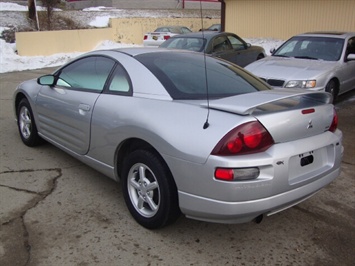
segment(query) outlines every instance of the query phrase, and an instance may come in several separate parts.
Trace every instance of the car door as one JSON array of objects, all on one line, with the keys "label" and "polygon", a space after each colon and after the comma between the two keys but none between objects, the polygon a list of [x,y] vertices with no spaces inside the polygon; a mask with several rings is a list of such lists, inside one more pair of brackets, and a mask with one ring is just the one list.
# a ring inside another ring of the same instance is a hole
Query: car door
[{"label": "car door", "polygon": [[89,148],[90,138],[90,126],[92,115],[96,101],[102,91],[116,61],[109,58],[101,56],[89,56],[75,61],[59,70],[55,75],[56,82],[54,86],[44,86],[41,88],[36,101],[36,105],[39,122],[39,132],[45,137],[78,154],[86,154]]},{"label": "car door", "polygon": [[233,62],[234,62],[238,65],[243,67],[255,61],[257,56],[255,52],[248,44],[236,35],[230,34],[228,34],[227,37],[231,44],[233,49]]},{"label": "car door", "polygon": [[340,79],[342,83],[341,85],[341,89],[340,93],[343,93],[347,91],[355,88],[355,60],[348,60],[346,59],[349,54],[351,54],[355,55],[355,37],[351,37],[348,41],[344,57],[343,62],[338,71],[339,75],[339,79]]},{"label": "car door", "polygon": [[217,36],[211,40],[212,44],[212,50],[211,52],[212,56],[224,59],[233,63],[238,64],[236,58],[234,54],[233,48],[226,35],[219,35]]}]

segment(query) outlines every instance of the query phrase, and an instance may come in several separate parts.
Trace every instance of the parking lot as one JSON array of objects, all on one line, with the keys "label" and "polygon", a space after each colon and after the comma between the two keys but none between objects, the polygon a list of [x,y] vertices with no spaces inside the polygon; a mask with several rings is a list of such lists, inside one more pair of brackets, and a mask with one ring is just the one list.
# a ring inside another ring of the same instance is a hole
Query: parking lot
[{"label": "parking lot", "polygon": [[340,97],[335,105],[339,116],[339,128],[343,131],[345,152],[342,165],[342,173],[335,181],[307,201],[285,211],[266,218],[260,224],[252,223],[231,225],[215,224],[191,220],[182,216],[175,224],[159,230],[150,231],[138,225],[129,214],[122,197],[120,185],[71,157],[48,143],[32,149],[23,145],[17,131],[12,108],[12,92],[20,82],[49,73],[54,69],[42,69],[28,71],[0,74],[0,266],[23,265],[161,265],[335,265],[354,265],[355,257],[355,97],[355,90]]}]

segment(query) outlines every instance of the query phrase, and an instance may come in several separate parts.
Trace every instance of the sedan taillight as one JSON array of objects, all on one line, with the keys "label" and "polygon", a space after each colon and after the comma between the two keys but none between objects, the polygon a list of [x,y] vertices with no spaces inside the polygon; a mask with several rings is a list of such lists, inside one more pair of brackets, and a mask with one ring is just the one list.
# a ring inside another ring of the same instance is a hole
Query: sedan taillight
[{"label": "sedan taillight", "polygon": [[147,40],[148,36],[146,35],[144,35],[144,40]]},{"label": "sedan taillight", "polygon": [[332,123],[329,129],[329,131],[334,132],[336,131],[338,124],[338,116],[335,109],[334,110],[334,111]]},{"label": "sedan taillight", "polygon": [[164,38],[164,40],[167,40],[171,37],[169,35],[165,35]]},{"label": "sedan taillight", "polygon": [[274,144],[274,142],[269,132],[257,121],[248,122],[237,127],[232,130],[224,136],[214,148],[211,154],[214,155],[227,156],[236,155],[240,155],[256,153],[264,151]]}]

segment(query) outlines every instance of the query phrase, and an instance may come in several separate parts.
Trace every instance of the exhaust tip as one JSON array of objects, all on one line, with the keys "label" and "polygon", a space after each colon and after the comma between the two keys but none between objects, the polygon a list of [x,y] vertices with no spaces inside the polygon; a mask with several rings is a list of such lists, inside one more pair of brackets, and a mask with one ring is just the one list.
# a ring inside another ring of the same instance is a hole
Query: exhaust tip
[{"label": "exhaust tip", "polygon": [[258,216],[254,219],[254,221],[255,223],[260,224],[262,222],[263,218],[263,214],[262,214]]}]

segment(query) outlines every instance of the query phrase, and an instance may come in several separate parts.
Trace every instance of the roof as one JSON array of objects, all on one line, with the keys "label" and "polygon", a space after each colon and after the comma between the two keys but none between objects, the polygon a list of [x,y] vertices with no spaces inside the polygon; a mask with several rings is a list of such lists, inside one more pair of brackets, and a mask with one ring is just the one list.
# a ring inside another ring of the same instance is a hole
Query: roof
[{"label": "roof", "polygon": [[296,35],[299,36],[303,36],[308,35],[306,36],[312,35],[316,36],[329,37],[339,37],[344,39],[346,38],[355,36],[355,32],[350,32],[332,31],[317,31],[313,32],[307,32],[302,34]]},{"label": "roof", "polygon": [[216,36],[220,35],[229,34],[233,34],[231,33],[225,32],[207,31],[201,31],[199,32],[193,32],[180,35],[176,35],[171,37],[172,38],[180,37],[189,38],[201,38],[210,39]]}]

